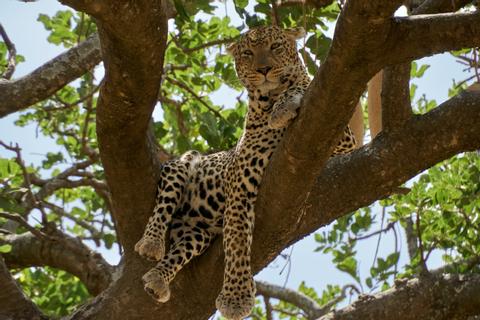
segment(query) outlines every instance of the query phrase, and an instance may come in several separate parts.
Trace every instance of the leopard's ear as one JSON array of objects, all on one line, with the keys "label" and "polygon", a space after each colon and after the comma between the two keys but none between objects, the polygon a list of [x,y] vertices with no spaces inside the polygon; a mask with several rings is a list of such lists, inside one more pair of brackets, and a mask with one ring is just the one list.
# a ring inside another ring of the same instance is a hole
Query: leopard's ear
[{"label": "leopard's ear", "polygon": [[231,55],[234,55],[235,51],[237,47],[237,43],[235,42],[234,42],[230,44],[226,47],[226,51]]},{"label": "leopard's ear", "polygon": [[295,40],[300,39],[304,37],[306,33],[304,28],[302,27],[297,27],[293,28],[288,28],[284,30],[287,35],[288,36],[292,39]]}]

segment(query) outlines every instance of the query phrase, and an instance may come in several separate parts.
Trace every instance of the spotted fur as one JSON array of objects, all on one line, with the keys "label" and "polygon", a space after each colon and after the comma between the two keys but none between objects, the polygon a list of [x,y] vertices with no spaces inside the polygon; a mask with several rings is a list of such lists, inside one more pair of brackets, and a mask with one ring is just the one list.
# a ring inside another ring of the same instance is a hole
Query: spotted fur
[{"label": "spotted fur", "polygon": [[[179,159],[163,164],[153,216],[149,220],[142,238],[134,248],[140,255],[159,261],[156,266],[143,276],[145,290],[161,303],[170,299],[169,284],[184,265],[194,257],[203,253],[219,233],[223,233],[223,242],[225,254],[224,284],[216,302],[217,307],[226,318],[237,320],[247,316],[254,304],[255,288],[250,267],[250,249],[252,241],[255,202],[259,185],[266,167],[287,126],[296,115],[303,95],[310,82],[309,78],[296,50],[296,39],[303,37],[303,29],[281,29],[273,26],[252,29],[228,49],[235,59],[237,74],[248,91],[249,105],[243,133],[235,148],[228,151],[205,155],[190,150]],[[348,127],[333,154],[350,152],[356,145],[353,135]],[[169,250],[165,250],[166,229],[170,229]]]}]

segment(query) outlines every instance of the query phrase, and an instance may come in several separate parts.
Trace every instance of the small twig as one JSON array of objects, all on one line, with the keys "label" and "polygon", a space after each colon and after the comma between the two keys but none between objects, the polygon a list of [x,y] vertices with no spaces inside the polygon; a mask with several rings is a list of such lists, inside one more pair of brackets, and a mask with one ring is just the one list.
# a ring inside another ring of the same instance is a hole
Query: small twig
[{"label": "small twig", "polygon": [[352,238],[348,239],[351,241],[355,241],[364,240],[379,234],[388,232],[389,231],[395,227],[396,221],[392,221],[391,223],[390,221],[384,229],[380,229],[369,234],[357,237]]},{"label": "small twig", "polygon": [[30,199],[34,207],[39,209],[41,213],[42,221],[42,225],[46,225],[48,221],[46,212],[45,212],[43,207],[42,207],[34,193],[33,193],[31,185],[30,176],[27,170],[24,162],[21,155],[21,149],[17,143],[15,147],[6,145],[3,141],[0,140],[0,145],[1,145],[8,150],[15,152],[16,156],[16,162],[21,168],[23,175],[25,184],[27,188]]},{"label": "small twig", "polygon": [[457,89],[461,87],[462,85],[475,78],[476,78],[476,75],[473,75],[461,81],[456,84],[455,89]]},{"label": "small twig", "polygon": [[413,220],[411,216],[405,218],[405,228],[404,228],[407,239],[407,247],[410,260],[412,260],[414,257],[418,249],[418,245],[415,233],[414,234]]},{"label": "small twig", "polygon": [[85,221],[76,217],[72,214],[71,213],[67,213],[64,209],[52,203],[50,203],[45,201],[41,203],[49,209],[58,216],[67,218],[76,223],[76,224],[89,231],[91,235],[91,240],[93,240],[97,246],[99,246],[102,235],[91,223],[92,222]]},{"label": "small twig", "polygon": [[26,229],[39,238],[45,239],[48,236],[36,228],[30,225],[23,217],[18,214],[13,214],[4,212],[0,212],[0,217],[1,217],[17,222],[26,228]]},{"label": "small twig", "polygon": [[7,79],[11,78],[15,70],[16,66],[16,49],[14,44],[13,43],[9,38],[2,24],[0,22],[0,35],[1,35],[8,50],[9,55],[8,60],[7,67],[4,74],[3,73],[3,78]]},{"label": "small twig", "polygon": [[190,88],[182,82],[172,78],[166,76],[166,80],[175,85],[183,89],[189,93],[197,100],[209,110],[223,120],[228,123],[231,123],[221,115],[219,111],[218,111],[213,108],[207,103],[196,93]]},{"label": "small twig", "polygon": [[361,291],[353,284],[346,284],[342,289],[340,296],[334,298],[330,301],[324,305],[322,307],[322,313],[325,314],[329,312],[334,305],[344,300],[347,296],[347,290],[350,289],[350,295],[352,295],[353,290],[357,295],[361,295]]},{"label": "small twig", "polygon": [[80,43],[83,30],[85,19],[85,13],[81,12],[80,15],[80,23],[78,25],[77,46]]},{"label": "small twig", "polygon": [[305,314],[301,312],[291,312],[283,309],[277,308],[272,308],[272,311],[276,311],[276,312],[280,313],[293,317],[297,318],[299,316],[305,317]]},{"label": "small twig", "polygon": [[[99,89],[103,83],[103,79],[102,79],[98,86],[96,86],[92,92],[88,95],[87,99],[85,99],[86,103],[85,105],[86,109],[85,118],[83,126],[81,140],[82,152],[88,156],[90,156],[90,147],[89,149],[87,145],[88,139],[88,128],[90,120],[90,116],[93,110],[93,100],[92,98],[94,93],[99,90]],[[93,85],[93,80],[91,80],[89,85]]]},{"label": "small twig", "polygon": [[301,5],[303,6],[307,5],[312,6],[318,9],[329,5],[332,3],[332,0],[288,0],[280,1],[282,0],[277,0],[277,6],[280,7],[284,7]]},{"label": "small twig", "polygon": [[474,64],[472,66],[474,70],[475,75],[477,79],[477,82],[480,83],[480,75],[478,69],[479,64],[478,60],[477,49],[475,48],[472,49],[473,53],[473,60]]},{"label": "small twig", "polygon": [[264,300],[266,316],[266,320],[273,320],[273,308],[270,302],[270,298],[268,296],[264,296]]},{"label": "small twig", "polygon": [[[394,242],[394,251],[395,253],[399,253],[398,243],[399,243],[398,239],[398,235],[395,227],[394,227],[393,226]],[[397,262],[394,267],[394,277],[396,277],[398,272],[398,267],[397,269],[398,263],[398,259]],[[395,226],[395,223],[394,225]]]},{"label": "small twig", "polygon": [[420,218],[423,207],[423,204],[419,206],[416,217],[416,223],[418,242],[418,250],[420,261],[420,265],[421,271],[420,275],[424,275],[429,273],[426,263],[425,259],[423,242],[422,237],[422,232],[420,224],[421,216]]},{"label": "small twig", "polygon": [[280,26],[279,25],[280,20],[278,11],[277,0],[271,0],[271,6],[272,4],[271,11],[271,15],[272,25],[276,26]]},{"label": "small twig", "polygon": [[[373,262],[372,268],[374,266],[377,259],[380,243],[382,235],[382,233],[379,233],[379,237],[378,238],[375,252]],[[381,225],[381,229],[383,229],[383,226],[386,214],[386,207],[382,207],[382,212]]]},{"label": "small twig", "polygon": [[222,39],[215,40],[201,44],[201,45],[195,47],[189,48],[184,47],[178,40],[175,36],[176,35],[171,35],[172,39],[176,46],[180,48],[183,52],[187,54],[196,51],[217,45],[228,44],[233,42],[237,40],[239,36],[235,37]]},{"label": "small twig", "polygon": [[95,86],[93,90],[72,103],[68,103],[64,101],[57,95],[55,95],[55,100],[63,105],[62,107],[46,107],[42,110],[48,111],[46,112],[55,111],[59,111],[71,108],[78,105],[78,104],[82,103],[88,99],[91,99],[95,93],[97,93],[101,87],[104,81],[103,78],[100,83],[96,86]]},{"label": "small twig", "polygon": [[283,256],[286,260],[285,264],[282,268],[279,273],[281,275],[285,269],[286,267],[287,269],[287,274],[284,282],[283,287],[287,287],[286,286],[288,282],[291,270],[291,257],[293,252],[294,246],[295,245],[292,245],[288,254]]}]

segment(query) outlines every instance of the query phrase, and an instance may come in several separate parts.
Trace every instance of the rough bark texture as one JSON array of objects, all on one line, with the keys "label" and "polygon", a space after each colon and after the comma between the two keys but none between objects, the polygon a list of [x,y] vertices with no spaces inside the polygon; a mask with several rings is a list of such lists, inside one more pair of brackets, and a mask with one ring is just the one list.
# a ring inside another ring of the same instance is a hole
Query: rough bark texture
[{"label": "rough bark texture", "polygon": [[[349,155],[328,160],[329,156],[349,119],[368,80],[384,67],[443,51],[480,45],[480,13],[475,13],[407,18],[390,18],[402,1],[347,1],[338,22],[331,49],[325,62],[319,70],[303,100],[303,107],[298,118],[289,129],[282,144],[276,152],[262,184],[256,208],[257,220],[254,238],[252,264],[256,273],[269,263],[281,250],[315,230],[345,214],[390,194],[393,189],[421,171],[457,153],[480,148],[480,92],[465,92],[425,115],[411,117],[381,134],[370,144]],[[205,320],[214,312],[214,300],[220,290],[223,274],[223,252],[220,241],[216,241],[204,255],[193,261],[178,275],[171,286],[172,298],[167,304],[157,305],[144,293],[140,277],[152,265],[133,254],[133,245],[139,239],[153,205],[156,177],[159,163],[155,155],[154,141],[147,133],[148,123],[156,100],[161,77],[167,29],[165,4],[160,1],[114,1],[64,0],[68,5],[91,14],[97,19],[103,59],[106,71],[105,82],[100,93],[97,115],[97,132],[102,160],[113,203],[113,215],[117,224],[118,236],[125,250],[118,272],[111,286],[68,318],[73,319],[144,319]]]},{"label": "rough bark texture", "polygon": [[98,35],[94,35],[77,46],[56,57],[25,76],[18,79],[6,81],[0,81],[0,117],[22,110],[49,97],[70,82],[80,77],[91,69],[101,61],[100,47]]},{"label": "rough bark texture", "polygon": [[78,240],[58,232],[54,235],[41,239],[29,232],[18,235],[9,235],[5,237],[5,241],[0,241],[12,245],[12,250],[8,253],[4,254],[5,262],[9,268],[27,268],[33,266],[49,266],[66,271],[76,276],[84,283],[91,294],[96,295],[106,289],[111,281],[113,269],[99,254],[94,252]]},{"label": "rough bark texture", "polygon": [[412,113],[410,97],[410,84],[409,86],[411,65],[410,63],[406,63],[388,67],[383,72],[382,88],[381,93],[382,117],[382,127],[386,130],[391,130],[399,126],[412,117]]},{"label": "rough bark texture", "polygon": [[423,279],[417,279],[397,283],[395,287],[379,294],[372,296],[365,296],[351,306],[324,316],[317,320],[351,320],[358,319],[373,320],[382,319],[386,320],[390,319],[415,320],[419,319],[432,320],[463,320],[480,313],[480,275],[460,276],[448,276],[439,276]]},{"label": "rough bark texture", "polygon": [[39,320],[46,319],[32,302],[27,298],[25,296],[10,274],[5,264],[1,255],[0,256],[0,281],[1,285],[0,296],[0,320],[8,320],[12,319],[19,320]]}]

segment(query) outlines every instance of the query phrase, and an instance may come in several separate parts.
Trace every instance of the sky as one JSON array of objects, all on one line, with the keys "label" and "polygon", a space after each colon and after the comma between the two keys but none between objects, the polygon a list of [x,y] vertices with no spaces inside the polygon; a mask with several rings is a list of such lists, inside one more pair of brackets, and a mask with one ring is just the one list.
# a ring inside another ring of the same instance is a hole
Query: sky
[{"label": "sky", "polygon": [[[48,33],[43,29],[43,25],[36,21],[39,13],[52,15],[58,10],[66,9],[55,0],[44,0],[26,3],[15,0],[0,0],[0,20],[11,39],[16,45],[17,52],[25,57],[26,61],[17,67],[14,78],[21,77],[65,50],[64,48],[49,44],[46,40]],[[317,246],[312,235],[299,242],[284,252],[290,255],[289,262],[282,258],[278,258],[270,265],[257,275],[256,278],[296,289],[302,281],[320,291],[328,284],[338,284],[342,285],[353,282],[351,278],[335,269],[330,256],[312,252]],[[462,66],[455,62],[454,58],[448,54],[444,54],[419,60],[418,64],[427,64],[431,65],[422,79],[412,81],[418,85],[417,93],[426,93],[428,99],[434,99],[439,103],[447,99],[448,88],[452,86],[452,79],[462,80],[466,77],[462,70]],[[18,114],[14,114],[0,119],[0,139],[6,142],[18,143],[23,150],[24,159],[28,163],[39,163],[47,151],[59,151],[60,147],[50,139],[37,135],[33,125],[22,128],[13,125],[13,121],[18,118]],[[376,244],[376,238],[361,243],[358,249],[360,260],[360,271],[363,276],[368,275],[371,266]],[[216,104],[233,105],[235,94],[226,89],[215,94],[212,99]],[[385,234],[378,255],[392,253],[393,239],[393,234]],[[109,262],[114,263],[118,262],[118,255],[114,252],[107,252],[101,248],[101,253],[105,255]],[[438,266],[442,263],[439,257],[434,257],[431,262],[432,266]],[[0,157],[12,157],[11,153],[0,148]],[[402,250],[400,261],[404,263],[407,259],[405,250]],[[228,12],[233,12],[232,1],[227,1]],[[401,233],[403,248],[406,248],[403,234]],[[380,217],[379,208],[375,207],[375,209]],[[155,117],[161,117],[157,110]],[[225,10],[220,11],[223,15]]]}]

